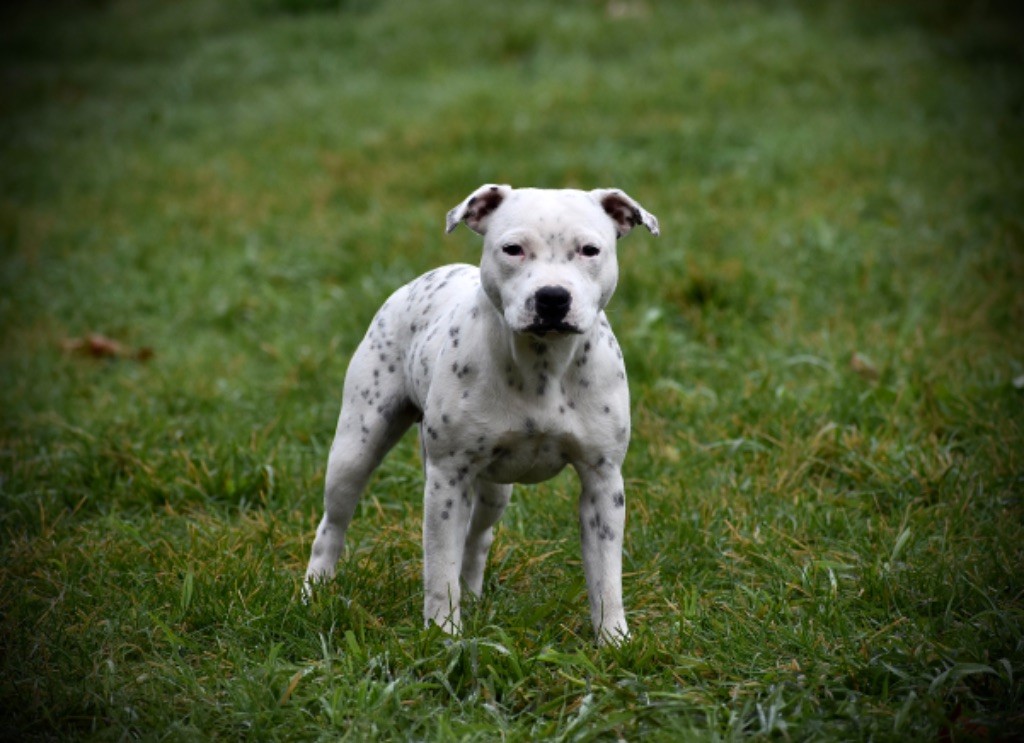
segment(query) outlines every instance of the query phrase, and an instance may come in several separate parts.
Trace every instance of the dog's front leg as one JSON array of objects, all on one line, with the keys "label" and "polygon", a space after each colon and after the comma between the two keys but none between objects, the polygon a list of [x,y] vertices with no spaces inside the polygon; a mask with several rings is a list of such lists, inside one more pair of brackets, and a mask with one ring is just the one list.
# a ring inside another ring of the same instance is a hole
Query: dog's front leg
[{"label": "dog's front leg", "polygon": [[607,464],[602,456],[602,466],[579,468],[582,489],[579,507],[582,553],[592,621],[599,643],[619,643],[628,638],[628,629],[623,606],[621,580],[622,549],[625,523],[625,497],[621,472]]},{"label": "dog's front leg", "polygon": [[440,467],[428,463],[426,470],[423,529],[424,579],[424,624],[435,623],[447,632],[457,635],[461,630],[459,577],[462,565],[464,545],[470,511],[469,482],[465,469],[455,465]]}]

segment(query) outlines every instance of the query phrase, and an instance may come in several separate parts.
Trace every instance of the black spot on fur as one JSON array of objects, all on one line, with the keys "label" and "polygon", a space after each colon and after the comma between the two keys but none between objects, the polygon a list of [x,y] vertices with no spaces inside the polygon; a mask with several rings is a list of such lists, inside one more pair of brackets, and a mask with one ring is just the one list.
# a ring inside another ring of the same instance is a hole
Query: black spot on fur
[{"label": "black spot on fur", "polygon": [[595,531],[599,540],[606,541],[610,541],[615,538],[615,534],[609,525],[602,522],[599,514],[595,514],[587,523],[591,530]]}]

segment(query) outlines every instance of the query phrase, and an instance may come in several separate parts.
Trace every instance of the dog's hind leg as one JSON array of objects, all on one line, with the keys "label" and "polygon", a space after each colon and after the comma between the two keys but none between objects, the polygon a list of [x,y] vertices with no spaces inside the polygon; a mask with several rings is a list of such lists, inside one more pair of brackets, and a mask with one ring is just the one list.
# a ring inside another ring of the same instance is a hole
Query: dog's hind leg
[{"label": "dog's hind leg", "polygon": [[500,518],[509,501],[513,485],[482,482],[477,481],[476,494],[466,536],[461,569],[461,576],[468,590],[478,596],[482,593],[483,579],[487,558],[493,539],[493,527]]},{"label": "dog's hind leg", "polygon": [[346,532],[362,493],[371,475],[383,458],[421,413],[400,390],[400,381],[396,379],[390,384],[382,382],[380,371],[367,364],[363,352],[369,350],[361,347],[354,358],[346,378],[343,404],[328,461],[324,495],[324,515],[317,529],[305,578],[305,589],[308,594],[314,582],[332,577],[344,546]]}]

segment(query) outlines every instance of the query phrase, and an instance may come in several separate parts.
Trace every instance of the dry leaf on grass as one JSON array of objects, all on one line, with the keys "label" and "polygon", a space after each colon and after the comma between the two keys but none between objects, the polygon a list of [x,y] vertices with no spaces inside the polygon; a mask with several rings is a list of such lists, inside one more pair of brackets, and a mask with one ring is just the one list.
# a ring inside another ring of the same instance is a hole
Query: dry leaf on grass
[{"label": "dry leaf on grass", "polygon": [[61,344],[62,348],[65,352],[99,358],[126,358],[144,361],[151,359],[154,354],[153,348],[143,347],[134,350],[115,340],[100,334],[94,333],[81,338],[68,338],[63,340]]}]

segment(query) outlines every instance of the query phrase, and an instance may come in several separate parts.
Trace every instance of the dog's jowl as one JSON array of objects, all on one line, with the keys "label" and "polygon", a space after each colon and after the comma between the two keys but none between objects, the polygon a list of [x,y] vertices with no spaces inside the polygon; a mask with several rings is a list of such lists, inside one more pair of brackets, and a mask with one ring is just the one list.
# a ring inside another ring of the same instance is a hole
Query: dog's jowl
[{"label": "dog's jowl", "polygon": [[463,587],[479,595],[493,528],[509,501],[513,483],[535,483],[551,478],[570,463],[580,478],[579,524],[591,616],[599,641],[620,642],[628,633],[621,592],[621,560],[626,498],[621,471],[630,435],[629,396],[622,354],[603,311],[617,283],[616,241],[639,224],[658,234],[658,220],[625,193],[614,188],[590,191],[521,189],[489,184],[482,186],[446,215],[448,232],[462,222],[485,238],[481,266],[453,265],[435,269],[399,289],[382,305],[350,363],[345,380],[341,411],[327,466],[324,515],[316,533],[306,577],[307,591],[319,580],[333,575],[356,504],[373,470],[410,425],[419,422],[425,470],[423,533],[425,599],[424,619],[455,633],[461,629],[460,598]]}]

